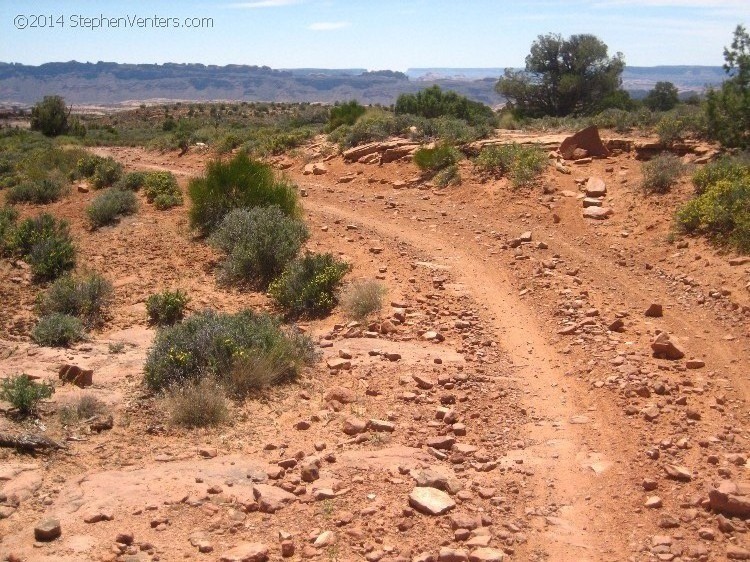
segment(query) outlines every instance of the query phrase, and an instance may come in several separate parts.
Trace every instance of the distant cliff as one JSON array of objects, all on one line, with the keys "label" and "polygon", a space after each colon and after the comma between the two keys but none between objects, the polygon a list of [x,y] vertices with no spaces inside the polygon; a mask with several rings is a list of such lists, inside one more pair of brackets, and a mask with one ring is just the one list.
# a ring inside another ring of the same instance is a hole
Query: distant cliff
[{"label": "distant cliff", "polygon": [[[0,103],[30,105],[46,94],[61,94],[69,103],[102,105],[153,99],[335,102],[339,100],[357,99],[363,103],[392,104],[400,93],[416,91],[435,83],[492,106],[502,103],[503,99],[494,92],[494,84],[502,69],[414,69],[404,73],[385,70],[370,72],[360,69],[302,69],[276,70],[265,66],[182,64],[172,63],[160,64],[79,63],[72,61],[30,66],[12,63],[0,63]],[[720,83],[723,73],[720,67],[655,67],[651,68],[627,68],[624,77],[624,87],[634,90],[648,90],[659,80],[670,80],[682,90],[700,90],[706,84]]]}]

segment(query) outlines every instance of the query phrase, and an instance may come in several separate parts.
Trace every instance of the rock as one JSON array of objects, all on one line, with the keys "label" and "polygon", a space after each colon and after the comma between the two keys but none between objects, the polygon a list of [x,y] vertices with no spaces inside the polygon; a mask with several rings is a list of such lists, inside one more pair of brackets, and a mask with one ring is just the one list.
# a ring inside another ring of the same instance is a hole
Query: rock
[{"label": "rock", "polygon": [[599,135],[598,129],[595,125],[581,130],[563,140],[560,146],[559,151],[563,158],[567,160],[571,160],[575,158],[575,153],[576,149],[581,149],[585,150],[588,156],[599,156],[604,157],[609,155],[609,151],[604,145]]},{"label": "rock", "polygon": [[456,442],[456,438],[449,436],[441,436],[428,439],[426,443],[428,447],[440,450],[450,450]]},{"label": "rock", "polygon": [[455,549],[444,547],[440,549],[438,557],[438,562],[468,562],[469,558],[467,552],[461,549]]},{"label": "rock", "polygon": [[325,394],[324,399],[326,402],[335,401],[345,404],[353,403],[357,401],[356,395],[354,391],[348,388],[339,386],[340,387],[333,387],[327,390]]},{"label": "rock", "polygon": [[644,313],[646,317],[663,317],[663,305],[656,303],[652,303],[649,307]]},{"label": "rock", "polygon": [[726,550],[726,557],[731,560],[750,560],[750,552],[746,549],[736,545],[729,545]]},{"label": "rock", "polygon": [[454,508],[456,504],[448,494],[436,488],[426,487],[415,487],[409,495],[409,505],[421,513],[428,515],[441,515],[449,511]]},{"label": "rock", "polygon": [[427,340],[425,341],[441,342],[444,340],[444,336],[438,332],[434,331],[427,331],[422,335],[422,339]]},{"label": "rock", "polygon": [[274,513],[284,507],[284,506],[297,500],[296,496],[280,488],[274,486],[263,484],[257,484],[253,486],[253,495],[259,507],[259,510],[264,513]]},{"label": "rock", "polygon": [[587,198],[594,198],[603,197],[607,194],[607,190],[606,185],[603,179],[596,177],[590,177],[587,181],[585,188],[585,191]]},{"label": "rock", "polygon": [[646,501],[644,505],[647,508],[653,508],[651,509],[660,508],[663,506],[663,502],[661,498],[657,496],[649,496]]},{"label": "rock", "polygon": [[670,360],[677,360],[683,358],[685,354],[674,339],[666,332],[661,332],[655,338],[651,345],[654,357],[667,359]]},{"label": "rock", "polygon": [[281,551],[282,557],[287,558],[294,556],[295,552],[295,547],[294,543],[290,540],[285,540],[281,542]]},{"label": "rock", "polygon": [[201,447],[197,450],[200,457],[207,458],[215,458],[218,454],[217,448],[213,447]]},{"label": "rock", "polygon": [[608,330],[615,332],[622,332],[624,329],[624,325],[625,327],[624,321],[621,319],[616,319],[608,326]]},{"label": "rock", "polygon": [[114,515],[110,512],[106,510],[98,510],[87,514],[84,518],[84,522],[88,524],[92,524],[104,521],[110,521],[114,519]]},{"label": "rock", "polygon": [[453,494],[459,492],[462,488],[461,482],[456,478],[452,478],[446,475],[431,469],[410,470],[410,475],[414,480],[417,487],[432,487]]},{"label": "rock", "polygon": [[748,263],[750,263],[750,257],[745,256],[743,257],[737,257],[729,259],[729,262],[728,262],[730,266],[739,266],[744,265]]},{"label": "rock", "polygon": [[466,529],[470,531],[482,526],[481,516],[475,515],[470,515],[466,513],[455,513],[450,516],[451,527],[453,530],[460,529]]},{"label": "rock", "polygon": [[311,457],[308,462],[303,465],[300,470],[300,476],[302,481],[310,483],[315,481],[320,478],[319,470],[319,466],[320,462],[317,458]]},{"label": "rock", "polygon": [[367,423],[367,428],[373,431],[380,432],[391,432],[395,431],[395,424],[386,420],[370,419]]},{"label": "rock", "polygon": [[689,359],[691,360],[687,360],[685,364],[686,368],[691,369],[700,369],[704,367],[705,367],[705,363],[703,360],[697,359]]},{"label": "rock", "polygon": [[98,416],[90,422],[89,426],[90,430],[98,433],[105,430],[109,430],[114,427],[114,423],[113,416],[109,414],[105,416]]},{"label": "rock", "polygon": [[583,210],[583,217],[598,220],[603,220],[609,218],[613,214],[613,210],[608,207],[588,207]]},{"label": "rock", "polygon": [[43,521],[36,525],[34,529],[34,536],[36,541],[46,542],[54,540],[61,536],[61,526],[59,520],[50,518]]},{"label": "rock", "polygon": [[504,553],[499,550],[491,548],[480,548],[471,552],[469,556],[469,562],[502,562],[504,558]]},{"label": "rock", "polygon": [[434,380],[424,375],[417,373],[412,374],[412,378],[416,383],[418,387],[423,390],[428,390],[433,388],[436,384]]},{"label": "rock", "polygon": [[352,416],[347,418],[344,422],[343,427],[343,432],[348,435],[353,436],[366,431],[367,427],[367,423],[363,420]]},{"label": "rock", "polygon": [[351,369],[351,362],[346,359],[335,357],[337,358],[329,358],[327,361],[327,365],[330,369],[334,371],[341,370],[347,370]]},{"label": "rock", "polygon": [[692,474],[686,467],[678,465],[671,464],[667,464],[663,467],[668,477],[672,479],[687,482],[692,480]]},{"label": "rock", "polygon": [[331,545],[335,544],[335,534],[331,531],[325,531],[319,534],[313,543],[314,548],[320,548]]},{"label": "rock", "polygon": [[518,239],[523,243],[525,242],[527,243],[532,241],[532,232],[530,231],[526,231],[521,234]]},{"label": "rock", "polygon": [[597,198],[589,197],[587,197],[582,200],[582,204],[584,208],[593,207],[601,207],[602,205],[602,200]]},{"label": "rock", "polygon": [[220,562],[266,562],[268,559],[268,547],[261,543],[243,543],[226,552],[220,558]]},{"label": "rock", "polygon": [[59,369],[58,374],[59,379],[65,383],[70,383],[82,388],[83,388],[93,385],[93,370],[85,370],[77,366],[66,364]]},{"label": "rock", "polygon": [[712,510],[727,515],[745,518],[750,517],[750,482],[734,482],[727,480],[723,480],[718,486],[714,487],[709,490],[709,505]]},{"label": "rock", "polygon": [[328,169],[324,164],[320,163],[310,163],[305,165],[303,171],[303,175],[323,175],[327,173]]}]

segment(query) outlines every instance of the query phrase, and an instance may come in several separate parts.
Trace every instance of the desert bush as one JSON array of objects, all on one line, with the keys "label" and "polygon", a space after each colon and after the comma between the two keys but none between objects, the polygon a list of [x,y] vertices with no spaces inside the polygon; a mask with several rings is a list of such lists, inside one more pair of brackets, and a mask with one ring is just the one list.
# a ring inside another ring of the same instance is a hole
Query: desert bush
[{"label": "desert bush", "polygon": [[355,99],[348,102],[333,106],[330,111],[328,123],[326,128],[326,132],[330,132],[342,125],[354,125],[358,118],[362,116],[366,112],[366,108],[360,104]]},{"label": "desert bush", "polygon": [[266,207],[258,207],[251,209],[234,209],[227,214],[211,237],[211,243],[226,253],[227,257],[222,266],[222,274],[229,281],[238,282],[255,281],[265,288],[298,253],[302,245],[309,235],[306,227],[301,220],[286,216],[277,205]]},{"label": "desert bush", "polygon": [[144,193],[148,201],[154,204],[157,209],[162,210],[181,205],[183,201],[182,194],[175,177],[171,172],[165,171],[149,172],[144,179]]},{"label": "desert bush", "polygon": [[233,209],[277,205],[286,216],[298,216],[300,212],[297,194],[293,184],[284,178],[276,178],[273,169],[267,164],[251,159],[245,154],[240,153],[228,162],[215,161],[208,164],[204,176],[191,180],[188,190],[192,203],[190,211],[190,224],[204,235],[210,234],[221,222],[226,214]]},{"label": "desert bush", "polygon": [[87,215],[92,228],[96,229],[100,227],[114,223],[121,217],[131,215],[137,212],[138,204],[137,198],[134,192],[127,190],[123,190],[112,188],[97,196],[86,209]]},{"label": "desert bush", "polygon": [[37,383],[32,380],[25,374],[4,378],[0,384],[0,399],[10,403],[18,412],[22,416],[28,416],[36,413],[40,401],[51,397],[54,393],[54,387],[47,383]]},{"label": "desert bush", "polygon": [[98,164],[102,159],[101,157],[91,154],[84,154],[77,161],[75,169],[73,172],[73,178],[89,178],[93,176],[96,170]]},{"label": "desert bush", "polygon": [[41,317],[38,321],[32,332],[32,339],[41,346],[58,347],[66,347],[73,343],[84,339],[84,332],[83,325],[79,319],[73,316],[65,314],[54,313],[49,315]]},{"label": "desert bush", "polygon": [[78,396],[62,404],[58,411],[58,415],[63,425],[71,425],[83,420],[87,420],[95,416],[105,414],[108,409],[106,404],[94,395],[86,393],[83,393]]},{"label": "desert bush", "polygon": [[135,171],[137,172],[130,172],[123,175],[114,186],[115,187],[122,190],[138,191],[145,183],[147,176],[146,172]]},{"label": "desert bush", "polygon": [[35,277],[42,279],[54,279],[75,266],[75,249],[69,231],[68,223],[62,220],[58,221],[51,215],[45,213],[33,218],[26,219],[19,224],[12,234],[10,245],[14,251],[29,263]]},{"label": "desert bush", "polygon": [[272,282],[269,287],[269,293],[284,310],[293,315],[319,316],[330,312],[337,303],[336,294],[344,275],[349,271],[349,264],[338,260],[330,253],[324,254],[308,254],[289,263],[279,278]]},{"label": "desert bush", "polygon": [[409,127],[409,118],[404,116],[396,116],[392,113],[377,109],[372,109],[359,118],[353,126],[341,125],[329,135],[329,140],[338,144],[342,148],[350,148],[364,143],[384,140],[389,137],[403,133]]},{"label": "desert bush", "polygon": [[481,123],[494,123],[495,115],[491,108],[479,102],[473,101],[452,91],[442,91],[440,87],[436,85],[412,94],[400,94],[395,105],[395,113],[416,115],[427,118],[433,118],[447,116],[461,119],[473,125]]},{"label": "desert bush", "polygon": [[41,315],[62,314],[73,316],[81,320],[85,326],[90,328],[102,324],[104,316],[113,299],[113,287],[111,283],[98,273],[93,272],[82,276],[67,275],[56,280],[44,295],[39,298],[37,306]]},{"label": "desert bush", "polygon": [[7,205],[0,208],[0,257],[11,254],[14,249],[14,239],[17,217],[18,219],[18,211],[12,206]]},{"label": "desert bush", "polygon": [[677,225],[684,232],[706,234],[719,244],[733,247],[744,253],[750,252],[750,174],[738,179],[720,179],[706,187],[702,194],[685,204],[677,213]]},{"label": "desert bush", "polygon": [[423,171],[435,173],[449,166],[456,164],[461,159],[461,153],[454,147],[445,143],[440,143],[433,148],[421,147],[414,152],[413,159],[414,163]]},{"label": "desert bush", "polygon": [[66,106],[64,100],[61,96],[53,95],[44,96],[43,100],[35,104],[31,111],[30,129],[40,131],[46,136],[52,137],[65,134],[69,131],[69,124],[68,117],[70,112]]},{"label": "desert bush", "polygon": [[379,312],[382,307],[382,301],[387,291],[385,287],[377,281],[369,279],[364,280],[358,280],[351,283],[343,290],[339,298],[342,309],[348,317],[357,320],[362,320],[375,313]]},{"label": "desert bush", "polygon": [[728,180],[732,181],[741,179],[750,176],[750,154],[745,153],[740,155],[731,157],[724,156],[717,160],[709,163],[695,171],[692,178],[696,193],[699,195],[705,192],[707,188],[722,180]]},{"label": "desert bush", "polygon": [[437,187],[442,188],[450,186],[461,185],[461,178],[460,171],[457,165],[453,164],[439,171],[433,178],[434,183]]},{"label": "desert bush", "polygon": [[150,323],[160,326],[165,326],[172,325],[182,320],[184,316],[185,309],[189,301],[189,297],[183,292],[179,290],[171,291],[166,291],[148,296],[146,303],[146,308]]},{"label": "desert bush", "polygon": [[122,174],[122,165],[110,157],[105,158],[100,158],[95,165],[94,172],[91,178],[92,185],[95,189],[99,189],[111,186],[119,180]]},{"label": "desert bush", "polygon": [[58,200],[64,193],[64,186],[62,182],[55,178],[50,177],[39,180],[28,180],[16,185],[9,190],[5,201],[12,204],[22,202],[37,204],[47,204]]},{"label": "desert bush", "polygon": [[169,389],[166,398],[166,404],[171,422],[187,428],[216,426],[224,423],[228,417],[227,403],[223,387],[215,381],[209,378],[205,378],[195,381],[191,381],[183,385],[177,385]]},{"label": "desert bush", "polygon": [[684,171],[684,166],[679,157],[671,154],[662,154],[643,164],[642,167],[642,176],[643,174],[642,186],[645,191],[649,193],[667,193],[680,177]]},{"label": "desert bush", "polygon": [[668,146],[673,145],[674,143],[689,137],[705,137],[707,134],[707,119],[705,111],[699,107],[694,107],[685,105],[681,105],[674,109],[664,113],[656,124],[655,129],[660,141]]},{"label": "desert bush", "polygon": [[548,157],[539,147],[523,145],[512,143],[512,144],[488,146],[482,149],[475,161],[476,166],[482,171],[499,177],[508,176],[514,187],[521,187],[531,184],[543,171],[547,165]]},{"label": "desert bush", "polygon": [[148,353],[145,368],[145,382],[151,389],[160,390],[173,385],[206,378],[217,378],[226,384],[236,362],[251,357],[266,357],[279,367],[278,380],[289,380],[295,377],[302,365],[312,362],[314,358],[314,350],[311,340],[305,336],[284,330],[278,320],[271,316],[247,310],[234,314],[225,314],[209,311],[198,313],[173,326],[160,328]]}]

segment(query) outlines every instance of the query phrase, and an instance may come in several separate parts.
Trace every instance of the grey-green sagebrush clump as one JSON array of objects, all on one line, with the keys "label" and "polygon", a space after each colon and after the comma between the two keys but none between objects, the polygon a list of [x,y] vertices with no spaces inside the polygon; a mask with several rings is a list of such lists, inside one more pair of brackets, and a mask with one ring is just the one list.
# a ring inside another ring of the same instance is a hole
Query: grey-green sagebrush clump
[{"label": "grey-green sagebrush clump", "polygon": [[46,280],[54,279],[75,267],[76,257],[76,250],[71,237],[68,223],[63,220],[57,220],[51,215],[46,213],[32,218],[28,218],[21,222],[17,226],[11,225],[7,238],[6,251],[14,253],[26,261],[31,267],[32,272],[37,279]]},{"label": "grey-green sagebrush clump", "polygon": [[66,185],[58,178],[51,177],[35,180],[27,180],[10,188],[5,201],[10,204],[19,203],[46,204],[59,200],[66,191]]},{"label": "grey-green sagebrush clump", "polygon": [[165,291],[155,294],[149,296],[146,302],[146,308],[150,323],[159,326],[167,326],[175,324],[183,319],[186,307],[190,299],[186,294],[178,289],[175,291]]},{"label": "grey-green sagebrush clump", "polygon": [[217,426],[225,422],[228,418],[228,409],[224,386],[211,378],[204,378],[196,381],[190,381],[182,385],[176,385],[167,390],[165,401],[166,408],[172,423],[188,428]]},{"label": "grey-green sagebrush clump", "polygon": [[[273,384],[294,379],[303,365],[312,363],[315,359],[314,346],[309,338],[292,330],[285,329],[275,317],[246,310],[233,314],[228,314],[206,311],[192,315],[179,324],[169,327],[160,328],[148,353],[145,368],[145,381],[148,387],[154,390],[163,390],[169,387],[207,378],[215,379],[227,386],[229,393],[239,393],[239,389],[259,388],[267,384]],[[245,362],[262,357],[270,367],[262,373],[249,369],[241,369]],[[233,377],[241,377],[242,383],[232,383]]]},{"label": "grey-green sagebrush clump", "polygon": [[17,410],[18,414],[25,417],[36,413],[38,408],[38,404],[43,400],[51,397],[54,393],[54,387],[45,382],[41,383],[35,383],[27,374],[22,374],[3,379],[0,383],[0,399],[8,402]]},{"label": "grey-green sagebrush clump", "polygon": [[285,215],[277,205],[267,207],[244,208],[231,210],[224,218],[210,239],[212,244],[223,251],[227,256],[221,266],[221,272],[224,279],[230,282],[257,282],[263,289],[283,271],[284,267],[297,255],[302,245],[310,235],[302,220]]},{"label": "grey-green sagebrush clump", "polygon": [[662,194],[667,193],[683,174],[685,167],[680,158],[672,154],[662,154],[643,164],[642,167],[642,176],[643,174],[642,187],[646,192]]},{"label": "grey-green sagebrush clump", "polygon": [[192,204],[189,214],[191,227],[195,228],[203,235],[207,235],[214,231],[229,212],[233,209],[277,205],[286,216],[298,217],[301,211],[295,186],[286,178],[277,178],[269,165],[249,158],[246,154],[240,153],[228,162],[215,161],[208,164],[204,176],[190,180],[188,191]]},{"label": "grey-green sagebrush clump", "polygon": [[413,161],[422,171],[434,174],[452,165],[455,165],[462,157],[461,153],[454,147],[446,143],[440,143],[433,147],[421,147],[414,152]]},{"label": "grey-green sagebrush clump", "polygon": [[313,317],[325,315],[331,311],[337,303],[337,293],[343,278],[350,268],[348,263],[336,259],[331,253],[321,254],[311,253],[296,259],[289,263],[280,276],[269,285],[269,293],[285,312],[293,316],[306,316]]},{"label": "grey-green sagebrush clump", "polygon": [[91,272],[80,276],[67,275],[56,280],[44,295],[39,297],[37,308],[42,315],[63,314],[73,316],[81,320],[85,326],[89,328],[97,326],[103,322],[106,311],[113,299],[113,285],[101,275],[95,272]]},{"label": "grey-green sagebrush clump", "polygon": [[111,188],[96,197],[86,209],[87,215],[92,228],[97,229],[101,227],[115,223],[122,217],[131,215],[136,213],[138,208],[138,203],[136,195],[133,191]]},{"label": "grey-green sagebrush clump", "polygon": [[343,289],[339,298],[342,309],[347,316],[355,320],[363,320],[369,316],[379,312],[382,307],[382,300],[388,290],[379,282],[371,279],[355,280]]},{"label": "grey-green sagebrush clump", "polygon": [[513,143],[509,144],[486,146],[481,151],[474,163],[480,171],[498,177],[509,177],[514,187],[523,187],[531,184],[539,177],[546,167],[548,162],[547,155],[537,146]]},{"label": "grey-green sagebrush clump", "polygon": [[74,343],[83,340],[85,336],[85,332],[82,322],[77,318],[67,314],[54,313],[40,317],[36,325],[32,331],[32,338],[38,345],[53,347],[67,347]]}]

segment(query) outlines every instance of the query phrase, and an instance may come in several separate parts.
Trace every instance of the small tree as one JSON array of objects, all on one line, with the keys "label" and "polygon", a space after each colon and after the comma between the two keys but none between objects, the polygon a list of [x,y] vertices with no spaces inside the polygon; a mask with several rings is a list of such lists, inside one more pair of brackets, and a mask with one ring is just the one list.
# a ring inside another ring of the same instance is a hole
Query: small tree
[{"label": "small tree", "polygon": [[539,35],[532,45],[523,71],[507,69],[496,85],[497,92],[507,98],[511,106],[517,113],[534,117],[546,115],[559,116],[590,113],[598,108],[603,100],[620,90],[622,72],[625,64],[621,52],[609,58],[607,45],[594,35],[587,34],[573,35],[566,39],[558,34]]},{"label": "small tree", "polygon": [[653,89],[649,91],[643,102],[647,107],[653,111],[667,111],[673,109],[679,102],[679,97],[678,90],[673,83],[666,81],[658,81]]},{"label": "small tree", "polygon": [[67,133],[69,129],[68,118],[70,111],[66,107],[64,100],[61,96],[54,95],[52,96],[45,96],[42,101],[37,103],[31,110],[31,129],[40,131],[46,136],[53,137]]},{"label": "small tree", "polygon": [[730,147],[750,147],[750,36],[744,26],[739,25],[735,28],[733,41],[730,47],[724,49],[724,69],[729,77],[722,85],[721,90],[708,90],[706,110],[710,134],[724,145]]}]

